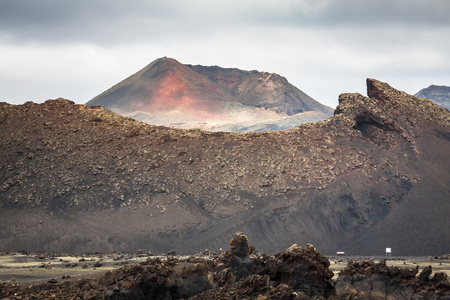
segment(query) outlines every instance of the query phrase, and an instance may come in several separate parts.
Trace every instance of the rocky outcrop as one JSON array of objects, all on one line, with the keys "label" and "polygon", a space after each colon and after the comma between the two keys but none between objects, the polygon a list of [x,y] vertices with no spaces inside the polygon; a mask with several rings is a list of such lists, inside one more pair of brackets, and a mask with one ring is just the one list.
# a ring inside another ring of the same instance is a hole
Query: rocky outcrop
[{"label": "rocky outcrop", "polygon": [[329,269],[330,263],[328,259],[317,252],[315,248],[309,244],[304,248],[294,244],[286,250],[275,255],[275,259],[268,262],[267,269],[271,279],[290,286],[295,291],[302,292],[311,297],[329,297],[335,294],[334,282],[330,279],[333,277],[333,272]]},{"label": "rocky outcrop", "polygon": [[0,103],[0,250],[22,249],[67,252],[106,252],[111,251],[134,252],[139,249],[161,252],[194,253],[206,248],[216,249],[228,244],[227,237],[238,231],[245,231],[256,243],[254,247],[273,254],[299,241],[309,241],[325,253],[370,254],[383,253],[384,247],[391,247],[396,255],[446,254],[450,248],[448,218],[450,211],[448,183],[450,179],[448,154],[450,150],[450,114],[447,109],[397,90],[385,83],[368,79],[368,97],[358,94],[342,94],[334,116],[326,120],[279,132],[238,134],[205,132],[200,130],[179,130],[149,125],[114,113],[102,107],[78,105],[63,99],[51,100],[39,105],[29,102],[22,105]]},{"label": "rocky outcrop", "polygon": [[[186,259],[171,257],[164,259],[150,257],[144,262],[123,267],[113,271],[109,271],[103,276],[93,279],[83,279],[76,283],[64,282],[60,284],[56,281],[21,289],[12,284],[4,284],[0,282],[0,294],[2,298],[14,295],[16,297],[30,296],[34,299],[45,299],[49,297],[65,299],[76,297],[94,299],[225,299],[316,299],[320,297],[329,297],[335,295],[335,290],[331,278],[334,274],[328,269],[329,261],[311,246],[303,248],[296,245],[274,256],[257,254],[241,256],[234,246],[239,243],[241,246],[248,245],[248,239],[242,232],[234,236],[240,239],[232,243],[232,249],[211,259],[192,256]],[[246,274],[240,273],[244,265],[249,266]]]},{"label": "rocky outcrop", "polygon": [[240,232],[235,234],[233,238],[230,242],[230,246],[232,254],[238,257],[245,257],[249,255],[254,251],[254,247],[249,245],[247,236],[244,233]]}]

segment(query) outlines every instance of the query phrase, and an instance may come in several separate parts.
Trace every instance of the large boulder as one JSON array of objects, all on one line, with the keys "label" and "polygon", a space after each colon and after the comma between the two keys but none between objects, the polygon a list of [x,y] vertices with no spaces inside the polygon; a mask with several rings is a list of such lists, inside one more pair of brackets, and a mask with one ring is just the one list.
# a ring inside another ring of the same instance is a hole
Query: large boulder
[{"label": "large boulder", "polygon": [[241,232],[237,232],[239,233],[235,233],[233,238],[230,242],[230,248],[233,254],[238,257],[243,257],[247,256],[253,252],[254,248],[248,244],[248,240],[247,236],[243,233]]}]

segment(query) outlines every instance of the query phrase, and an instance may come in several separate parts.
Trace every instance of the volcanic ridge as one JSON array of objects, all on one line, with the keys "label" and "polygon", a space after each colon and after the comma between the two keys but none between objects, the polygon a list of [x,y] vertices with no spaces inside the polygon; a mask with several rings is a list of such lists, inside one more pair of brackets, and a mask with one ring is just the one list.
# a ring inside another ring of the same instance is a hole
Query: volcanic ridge
[{"label": "volcanic ridge", "polygon": [[174,249],[177,253],[195,253],[204,249],[220,249],[234,232],[244,231],[261,251],[274,253],[295,243],[312,243],[324,254],[344,251],[349,254],[371,255],[383,253],[386,247],[391,247],[395,255],[445,254],[450,248],[450,160],[450,112],[426,99],[420,99],[397,90],[385,83],[372,79],[367,79],[368,97],[355,93],[341,94],[334,116],[319,122],[306,124],[284,131],[239,134],[176,129],[154,126],[125,117],[99,106],[76,105],[68,100],[58,99],[39,104],[28,102],[22,105],[0,104],[0,250],[24,249],[75,253],[119,251],[131,253],[145,248],[159,253]]}]

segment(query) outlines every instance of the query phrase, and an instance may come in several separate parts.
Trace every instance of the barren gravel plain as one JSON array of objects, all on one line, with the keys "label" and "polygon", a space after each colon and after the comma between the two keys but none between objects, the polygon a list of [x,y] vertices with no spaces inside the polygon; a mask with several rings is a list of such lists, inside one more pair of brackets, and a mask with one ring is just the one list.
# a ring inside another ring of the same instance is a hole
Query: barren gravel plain
[{"label": "barren gravel plain", "polygon": [[116,269],[123,265],[145,261],[149,255],[136,255],[118,254],[114,253],[110,254],[91,254],[79,255],[36,253],[4,252],[0,254],[0,281],[14,283],[25,286],[47,282],[51,280],[60,282],[65,281],[74,281],[83,278],[90,278],[101,275],[110,270]]}]

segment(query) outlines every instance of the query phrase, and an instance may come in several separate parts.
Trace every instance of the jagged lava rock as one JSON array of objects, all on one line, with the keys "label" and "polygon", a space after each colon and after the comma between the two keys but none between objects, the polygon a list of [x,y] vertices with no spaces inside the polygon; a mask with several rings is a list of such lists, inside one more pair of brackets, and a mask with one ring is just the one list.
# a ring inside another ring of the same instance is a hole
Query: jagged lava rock
[{"label": "jagged lava rock", "polygon": [[[191,257],[184,259],[168,256],[164,259],[157,257],[150,257],[144,262],[124,266],[119,269],[109,271],[97,278],[83,279],[76,282],[67,281],[59,283],[56,280],[50,283],[20,288],[16,285],[0,282],[0,296],[4,298],[13,296],[19,299],[30,296],[34,299],[62,298],[67,299],[77,297],[85,299],[261,299],[314,299],[335,295],[334,286],[327,284],[333,273],[327,267],[326,259],[313,248],[308,246],[303,249],[296,244],[288,249],[274,256],[258,253],[243,257],[235,256],[233,249],[211,259],[200,257]],[[226,278],[222,275],[232,268],[234,273],[243,263],[238,260],[249,259],[254,268],[248,269],[248,273],[235,276],[231,274]],[[236,236],[247,241],[247,236],[239,232]],[[238,261],[229,260],[233,255]]]},{"label": "jagged lava rock", "polygon": [[314,297],[329,297],[335,294],[334,282],[330,279],[333,277],[333,272],[329,269],[330,263],[328,259],[316,251],[316,249],[310,244],[303,248],[295,244],[285,250],[275,255],[275,259],[268,262],[267,267],[267,271],[272,280],[280,282],[292,287],[294,291],[304,292],[307,296]]},{"label": "jagged lava rock", "polygon": [[248,239],[247,237],[244,233],[240,232],[235,234],[233,238],[230,242],[230,244],[231,250],[234,255],[239,257],[243,257],[247,256],[253,252],[254,248],[248,244]]},{"label": "jagged lava rock", "polygon": [[378,263],[371,261],[361,261],[355,260],[349,262],[347,267],[340,271],[338,279],[336,284],[336,288],[339,294],[345,294],[352,290],[357,292],[349,293],[364,299],[378,298],[391,299],[450,299],[450,285],[447,279],[447,274],[443,272],[436,272],[432,279],[430,276],[432,270],[431,266],[425,267],[417,277],[418,267],[414,268],[403,268],[387,266],[384,260]]}]

